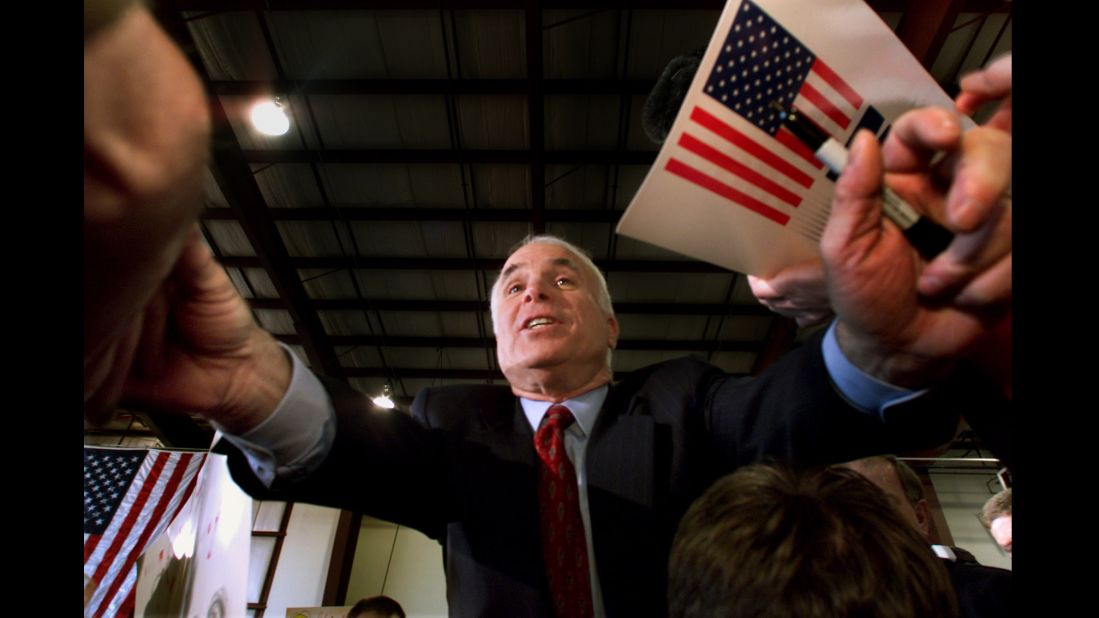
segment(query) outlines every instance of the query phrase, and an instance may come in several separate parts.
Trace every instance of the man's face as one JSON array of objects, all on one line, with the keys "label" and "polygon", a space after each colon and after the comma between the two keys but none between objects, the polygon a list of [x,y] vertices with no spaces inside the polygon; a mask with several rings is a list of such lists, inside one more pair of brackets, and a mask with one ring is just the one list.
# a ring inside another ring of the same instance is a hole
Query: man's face
[{"label": "man's face", "polygon": [[1012,520],[1011,515],[1003,515],[992,520],[990,528],[990,531],[996,543],[1010,555],[1012,551]]},{"label": "man's face", "polygon": [[505,375],[515,385],[516,376],[527,370],[546,370],[582,374],[599,371],[605,367],[608,348],[615,347],[619,327],[614,317],[605,314],[596,301],[598,284],[571,252],[555,244],[533,243],[520,248],[507,261],[502,271],[502,282],[497,291],[497,311],[494,324],[497,341],[498,360]]}]

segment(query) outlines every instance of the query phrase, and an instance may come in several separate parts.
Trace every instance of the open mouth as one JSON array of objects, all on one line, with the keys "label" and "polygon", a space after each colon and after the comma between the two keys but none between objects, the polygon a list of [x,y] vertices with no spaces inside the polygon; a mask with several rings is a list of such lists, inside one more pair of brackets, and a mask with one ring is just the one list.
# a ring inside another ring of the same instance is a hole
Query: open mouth
[{"label": "open mouth", "polygon": [[556,321],[548,317],[537,317],[531,319],[525,323],[524,328],[533,330],[539,328],[557,323]]}]

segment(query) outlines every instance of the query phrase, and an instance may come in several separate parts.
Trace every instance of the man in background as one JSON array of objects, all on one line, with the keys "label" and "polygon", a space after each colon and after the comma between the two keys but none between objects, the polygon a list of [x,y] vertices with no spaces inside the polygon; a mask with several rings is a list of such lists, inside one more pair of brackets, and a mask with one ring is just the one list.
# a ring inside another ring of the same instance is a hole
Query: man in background
[{"label": "man in background", "polygon": [[[962,618],[986,618],[1008,616],[1011,596],[1011,571],[979,564],[971,553],[961,548],[932,544],[932,549],[949,571]],[[931,542],[931,521],[928,503],[924,496],[919,478],[909,466],[891,454],[864,458],[845,463],[841,466],[858,472],[883,491],[908,525],[920,533],[927,543]]]},{"label": "man in background", "polygon": [[362,599],[352,607],[348,614],[348,618],[406,618],[406,614],[400,604],[392,598],[383,595],[379,595]]},{"label": "man in background", "polygon": [[1010,556],[1012,552],[1012,490],[1008,488],[994,495],[986,502],[979,517],[982,524],[990,533],[998,545]]}]

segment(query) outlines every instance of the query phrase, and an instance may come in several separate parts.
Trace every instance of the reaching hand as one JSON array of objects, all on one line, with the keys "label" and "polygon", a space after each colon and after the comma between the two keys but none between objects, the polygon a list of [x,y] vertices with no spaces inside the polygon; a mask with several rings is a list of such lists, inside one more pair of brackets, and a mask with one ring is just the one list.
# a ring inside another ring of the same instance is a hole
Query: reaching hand
[{"label": "reaching hand", "polygon": [[800,327],[814,326],[830,320],[834,314],[831,307],[823,265],[819,258],[789,266],[780,271],[770,278],[764,279],[749,275],[748,280],[752,291],[759,302],[774,312],[784,316],[794,318]]},{"label": "reaching hand", "polygon": [[[950,369],[952,360],[964,355],[1006,309],[1011,298],[1011,205],[1000,201],[1010,178],[1010,135],[988,127],[963,133],[955,119],[946,111],[928,107],[900,117],[882,149],[871,134],[862,131],[853,142],[847,167],[837,183],[831,217],[821,242],[831,300],[840,319],[837,335],[842,348],[852,362],[879,378],[900,386],[924,386]],[[957,234],[954,244],[930,265],[926,265],[896,227],[883,221],[879,198],[886,169],[897,171],[888,175],[888,183],[901,197]],[[949,154],[933,166],[931,159],[938,150]],[[936,297],[921,293],[925,286],[941,291]],[[940,278],[945,271],[952,277],[945,285]]]},{"label": "reaching hand", "polygon": [[291,362],[272,337],[256,325],[247,306],[195,229],[169,280],[147,308],[142,336],[133,372],[125,387],[123,403],[177,412],[196,412],[215,420],[236,433],[244,433],[272,412],[290,383]]},{"label": "reaching hand", "polygon": [[[962,139],[956,121],[945,112],[921,109],[901,117],[894,126],[894,135],[883,147],[886,168],[892,172],[906,172],[908,176],[890,176],[890,182],[907,183],[910,192],[926,196],[943,192],[939,187],[948,186],[943,211],[946,225],[956,234],[955,242],[920,272],[917,291],[929,297],[948,297],[967,284],[966,291],[952,302],[981,306],[1010,295],[1010,257],[1011,207],[1004,193],[1011,183],[1011,136],[989,131],[995,129],[1011,133],[1011,54],[961,79],[962,91],[955,102],[959,112],[972,115],[982,104],[1001,99],[1000,107],[983,127]],[[822,262],[812,260],[789,267],[767,279],[749,276],[750,287],[759,302],[780,315],[795,318],[800,327],[814,325],[830,319],[833,314]],[[932,155],[940,149],[953,149],[951,156],[936,165],[934,180],[920,175],[928,170]],[[993,266],[993,272],[982,272]]]},{"label": "reaching hand", "polygon": [[84,143],[83,258],[84,416],[90,421],[103,423],[113,412],[133,357],[141,329],[144,308],[177,262],[190,228],[202,211],[202,177],[209,151],[209,110],[201,83],[188,61],[141,3],[85,3],[104,5],[90,8],[85,14],[102,17],[113,8],[123,9],[86,38],[84,48]]},{"label": "reaching hand", "polygon": [[[958,137],[955,118],[944,110],[929,108],[907,113],[899,119],[883,149],[885,165],[891,172],[888,183],[899,192],[905,191],[924,206],[924,210],[956,234],[950,246],[922,269],[917,290],[923,295],[964,305],[984,305],[1010,299],[1011,243],[1011,201],[1005,195],[1010,187],[1012,170],[1010,134],[988,127],[975,128]],[[928,164],[937,150],[949,153],[932,168]]]}]

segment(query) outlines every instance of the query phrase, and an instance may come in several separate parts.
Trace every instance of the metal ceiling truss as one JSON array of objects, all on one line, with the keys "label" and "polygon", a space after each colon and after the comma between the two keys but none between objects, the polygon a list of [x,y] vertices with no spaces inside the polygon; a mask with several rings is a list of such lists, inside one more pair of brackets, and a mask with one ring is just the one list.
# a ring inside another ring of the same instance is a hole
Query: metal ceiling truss
[{"label": "metal ceiling truss", "polygon": [[[487,270],[494,273],[499,272],[506,260],[499,258],[467,258],[463,257],[445,258],[371,257],[362,257],[355,260],[354,268],[362,269],[413,270]],[[604,272],[664,273],[732,273],[728,269],[708,263],[686,260],[618,260],[596,259],[592,261]],[[294,268],[311,269],[347,268],[352,266],[352,258],[340,256],[324,256],[320,257],[291,257],[290,263]],[[220,260],[225,267],[248,268],[265,268],[262,258],[247,256],[225,256]]]},{"label": "metal ceiling truss", "polygon": [[[651,315],[682,316],[697,315],[714,316],[769,317],[775,315],[759,304],[693,303],[623,302],[616,302],[614,306],[616,315]],[[415,300],[375,299],[371,303],[373,309],[379,311],[462,312],[479,312],[484,313],[489,311],[489,302],[479,300]],[[362,309],[361,301],[356,299],[312,299],[312,306],[319,311],[348,311]],[[284,305],[281,299],[261,299],[253,298],[248,301],[254,309],[283,309]]]},{"label": "metal ceiling truss", "polygon": [[[436,10],[440,9],[481,10],[518,10],[515,0],[173,0],[157,4],[165,4],[178,11],[311,10]],[[534,4],[541,9],[626,9],[652,10],[721,10],[726,4],[725,0],[543,0]],[[936,3],[931,0],[868,0],[867,4],[878,12],[904,12],[918,9],[918,5]],[[965,12],[1009,12],[1011,1],[998,0],[965,0],[962,4]]]}]

